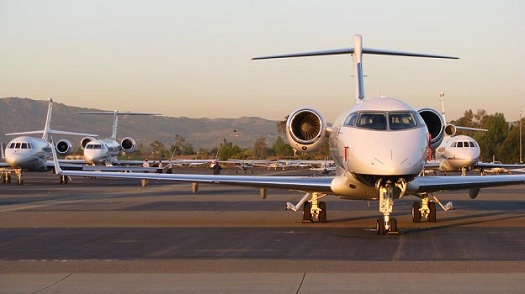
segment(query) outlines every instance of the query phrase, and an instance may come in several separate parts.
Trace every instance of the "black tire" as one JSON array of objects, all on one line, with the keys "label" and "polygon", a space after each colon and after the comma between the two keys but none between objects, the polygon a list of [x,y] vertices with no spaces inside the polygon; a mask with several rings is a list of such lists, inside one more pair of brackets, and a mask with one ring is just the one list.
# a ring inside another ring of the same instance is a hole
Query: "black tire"
[{"label": "black tire", "polygon": [[420,211],[421,205],[418,203],[420,202],[414,202],[412,206],[412,219],[413,223],[417,223],[421,222],[421,215]]},{"label": "black tire", "polygon": [[305,202],[303,206],[303,222],[312,222],[311,209],[311,203],[309,202]]},{"label": "black tire", "polygon": [[322,223],[326,223],[327,221],[327,212],[326,203],[324,202],[319,202],[319,207],[321,210],[319,214],[319,222]]},{"label": "black tire", "polygon": [[437,220],[437,214],[436,203],[434,202],[430,202],[429,205],[429,222],[436,222]]},{"label": "black tire", "polygon": [[383,218],[378,218],[376,224],[376,230],[378,235],[385,235],[386,233],[385,227],[385,223]]},{"label": "black tire", "polygon": [[397,219],[395,218],[390,218],[390,232],[398,232],[397,221]]}]

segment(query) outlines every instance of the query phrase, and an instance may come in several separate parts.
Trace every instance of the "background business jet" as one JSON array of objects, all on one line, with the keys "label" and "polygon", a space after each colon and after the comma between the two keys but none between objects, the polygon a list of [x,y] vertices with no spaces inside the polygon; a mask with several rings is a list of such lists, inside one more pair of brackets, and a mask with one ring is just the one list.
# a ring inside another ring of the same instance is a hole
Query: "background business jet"
[{"label": "background business jet", "polygon": [[[41,172],[48,171],[54,168],[53,162],[51,160],[52,155],[51,146],[49,142],[50,134],[67,135],[91,136],[93,137],[98,135],[93,134],[70,132],[55,130],[51,129],[51,124],[53,100],[51,97],[49,100],[46,120],[44,130],[14,133],[9,133],[5,135],[23,135],[13,139],[6,145],[5,152],[5,156],[6,164],[2,164],[3,169],[2,174],[2,183],[11,183],[11,172],[16,173],[18,180],[18,184],[22,185],[24,181],[23,174],[23,170]],[[56,152],[61,155],[68,155],[72,150],[72,146],[71,142],[65,139],[61,139],[55,143]],[[26,136],[32,134],[39,134],[43,134],[41,138]],[[67,183],[67,177],[60,177],[60,183]],[[80,165],[72,166],[67,166],[80,168]]]},{"label": "background business jet", "polygon": [[107,165],[112,165],[119,164],[118,157],[121,152],[130,153],[135,151],[137,145],[135,140],[130,137],[126,137],[117,143],[118,116],[127,115],[157,115],[159,114],[147,113],[119,112],[115,109],[113,112],[109,111],[101,111],[79,112],[82,114],[92,114],[113,115],[112,133],[110,138],[106,139],[96,139],[92,137],[86,137],[81,140],[81,145],[84,150],[84,157],[87,163],[94,165],[104,164]]},{"label": "background business jet", "polygon": [[478,195],[480,188],[485,187],[519,184],[525,184],[525,175],[510,175],[485,177],[477,176],[449,176],[419,177],[424,168],[429,146],[436,149],[443,139],[443,122],[440,114],[436,110],[427,108],[418,110],[399,100],[387,97],[365,100],[363,78],[362,54],[386,55],[457,59],[452,57],[392,51],[362,47],[362,38],[357,34],[354,39],[354,48],[262,57],[253,59],[264,59],[328,55],[351,54],[355,67],[356,89],[356,104],[336,119],[332,128],[328,128],[326,121],[319,111],[311,108],[301,108],[291,113],[287,121],[287,139],[294,149],[303,152],[312,152],[321,146],[323,137],[329,136],[331,156],[337,166],[335,177],[246,176],[224,175],[156,174],[136,174],[75,171],[62,171],[57,161],[56,173],[74,176],[83,176],[90,175],[106,177],[170,180],[194,183],[202,183],[235,185],[261,188],[261,195],[265,197],[267,188],[275,188],[307,192],[296,206],[288,202],[287,207],[293,211],[303,207],[303,220],[325,222],[327,218],[326,203],[318,200],[327,195],[334,195],[341,199],[358,200],[378,200],[381,216],[376,221],[377,234],[397,233],[398,229],[396,218],[390,217],[393,209],[394,200],[410,195],[421,198],[421,202],[415,201],[412,207],[413,222],[419,222],[423,217],[431,222],[436,222],[436,206],[437,198],[433,197],[433,192],[444,190],[470,189],[468,194],[472,199]]},{"label": "background business jet", "polygon": [[[461,175],[465,176],[468,170],[479,169],[483,175],[487,172],[492,172],[496,174],[503,172],[511,172],[506,169],[514,170],[524,168],[524,164],[503,164],[500,162],[494,162],[488,163],[480,162],[480,157],[481,151],[480,146],[474,138],[464,135],[456,135],[458,130],[477,131],[489,131],[486,129],[457,126],[452,124],[447,124],[444,129],[445,134],[444,139],[440,145],[435,149],[434,160],[428,160],[425,166],[425,171],[433,171],[437,170],[444,173],[461,171]],[[444,94],[440,92],[440,97],[442,109],[442,117],[444,122],[446,122],[444,103]]]}]

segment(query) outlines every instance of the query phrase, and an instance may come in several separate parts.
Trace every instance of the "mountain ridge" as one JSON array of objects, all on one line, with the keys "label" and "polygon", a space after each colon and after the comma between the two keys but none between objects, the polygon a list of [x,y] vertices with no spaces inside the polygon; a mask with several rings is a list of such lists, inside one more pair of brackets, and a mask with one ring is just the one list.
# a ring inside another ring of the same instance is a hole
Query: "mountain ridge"
[{"label": "mountain ridge", "polygon": [[[268,145],[272,145],[279,135],[277,131],[277,121],[256,117],[224,118],[199,118],[159,116],[128,116],[124,115],[119,118],[117,137],[118,141],[128,136],[134,138],[139,146],[147,147],[155,140],[162,142],[167,148],[175,143],[176,134],[182,137],[197,151],[201,148],[210,150],[225,140],[244,148],[252,146],[258,138],[265,137]],[[6,133],[42,130],[46,119],[48,100],[37,100],[29,98],[9,97],[0,99],[0,117],[2,122],[0,126],[0,142],[6,143],[17,136],[5,136]],[[111,134],[113,115],[78,114],[78,112],[89,111],[108,111],[105,110],[66,105],[55,100],[53,104],[53,114],[51,124],[51,128],[58,130],[98,134],[100,138],[108,138]],[[74,148],[78,148],[81,138],[77,136],[63,136],[72,142]]]}]

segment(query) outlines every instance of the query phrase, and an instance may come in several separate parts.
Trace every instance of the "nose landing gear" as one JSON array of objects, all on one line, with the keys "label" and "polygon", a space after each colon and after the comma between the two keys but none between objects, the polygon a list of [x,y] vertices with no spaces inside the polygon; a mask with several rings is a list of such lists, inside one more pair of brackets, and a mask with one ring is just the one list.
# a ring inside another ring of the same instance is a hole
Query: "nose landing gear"
[{"label": "nose landing gear", "polygon": [[378,218],[376,224],[376,230],[378,235],[393,234],[398,234],[397,221],[395,218],[391,218],[390,215],[393,210],[394,198],[399,198],[403,196],[406,190],[407,185],[405,180],[401,178],[397,182],[393,183],[390,179],[385,181],[381,179],[376,182],[376,190],[379,196],[379,211],[383,214],[383,218]]}]

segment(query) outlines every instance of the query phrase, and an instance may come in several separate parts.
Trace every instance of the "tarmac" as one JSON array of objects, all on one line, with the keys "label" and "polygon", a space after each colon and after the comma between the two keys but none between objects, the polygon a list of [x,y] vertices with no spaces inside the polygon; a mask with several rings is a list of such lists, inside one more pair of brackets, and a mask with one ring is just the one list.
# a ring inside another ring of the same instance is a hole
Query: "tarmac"
[{"label": "tarmac", "polygon": [[[291,293],[348,292],[427,293],[523,293],[525,274],[525,185],[483,189],[476,200],[469,199],[467,191],[442,192],[436,194],[443,203],[453,202],[455,210],[438,210],[438,223],[411,223],[410,207],[417,198],[407,196],[395,202],[394,211],[400,231],[398,235],[377,236],[374,222],[379,215],[377,202],[339,200],[331,196],[327,196],[328,223],[302,223],[302,212],[285,211],[285,202],[297,203],[302,197],[302,192],[269,190],[267,198],[262,200],[257,189],[215,185],[201,185],[198,194],[192,194],[190,184],[151,181],[143,188],[138,180],[75,178],[67,185],[58,185],[58,177],[49,173],[26,173],[23,187],[12,183],[0,185],[0,293]],[[188,168],[176,172],[211,173],[210,169]],[[270,172],[260,168],[255,174],[265,174]],[[224,169],[222,173],[235,173],[234,169]]]}]

